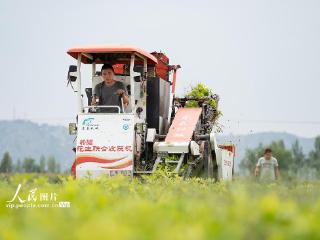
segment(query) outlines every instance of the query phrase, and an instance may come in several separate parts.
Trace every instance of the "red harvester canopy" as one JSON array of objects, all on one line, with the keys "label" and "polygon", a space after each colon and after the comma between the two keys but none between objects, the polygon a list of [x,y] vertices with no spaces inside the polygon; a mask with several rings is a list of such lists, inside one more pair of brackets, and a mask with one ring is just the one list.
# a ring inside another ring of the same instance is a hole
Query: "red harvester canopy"
[{"label": "red harvester canopy", "polygon": [[128,64],[130,62],[130,58],[132,53],[136,53],[141,56],[146,58],[148,60],[148,64],[154,65],[158,63],[157,58],[151,54],[141,49],[132,46],[120,45],[94,45],[96,46],[91,46],[72,48],[67,51],[68,54],[77,60],[79,53],[83,53],[82,59],[82,63],[89,64],[94,62],[97,63],[111,62]]}]

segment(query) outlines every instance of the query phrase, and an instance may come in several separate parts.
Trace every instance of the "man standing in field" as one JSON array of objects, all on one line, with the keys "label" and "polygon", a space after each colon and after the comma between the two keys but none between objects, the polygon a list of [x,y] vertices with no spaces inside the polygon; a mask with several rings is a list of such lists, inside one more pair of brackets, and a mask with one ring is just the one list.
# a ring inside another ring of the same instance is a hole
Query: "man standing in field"
[{"label": "man standing in field", "polygon": [[280,173],[277,159],[272,156],[272,150],[267,148],[266,150],[265,148],[264,156],[259,159],[256,165],[255,174],[256,177],[260,176],[260,180],[264,182],[271,182],[277,180],[279,180],[280,176]]}]

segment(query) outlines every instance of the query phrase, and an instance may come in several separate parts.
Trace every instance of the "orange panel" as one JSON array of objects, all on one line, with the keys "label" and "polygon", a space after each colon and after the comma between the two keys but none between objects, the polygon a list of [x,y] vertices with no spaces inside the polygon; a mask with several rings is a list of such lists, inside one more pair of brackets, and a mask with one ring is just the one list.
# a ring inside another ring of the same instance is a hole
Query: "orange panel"
[{"label": "orange panel", "polygon": [[157,58],[158,62],[156,65],[156,72],[158,76],[164,80],[168,80],[169,68],[169,59],[164,53],[152,52],[151,54]]},{"label": "orange panel", "polygon": [[228,144],[224,145],[219,145],[218,147],[229,151],[235,154],[235,145],[231,144],[226,145]]},{"label": "orange panel", "polygon": [[177,112],[170,128],[166,137],[165,142],[167,143],[186,142],[191,141],[193,134],[202,111],[202,109],[200,108],[180,108]]},{"label": "orange panel", "polygon": [[[137,53],[143,56],[148,59],[148,62],[155,64],[158,62],[156,57],[155,57],[149,53],[144,50],[132,46],[122,45],[94,45],[92,46],[88,46],[72,48],[67,51],[68,54],[77,59],[79,54],[82,53],[133,53]],[[83,55],[82,60],[83,63],[87,63],[87,60],[85,56],[84,57]]]}]

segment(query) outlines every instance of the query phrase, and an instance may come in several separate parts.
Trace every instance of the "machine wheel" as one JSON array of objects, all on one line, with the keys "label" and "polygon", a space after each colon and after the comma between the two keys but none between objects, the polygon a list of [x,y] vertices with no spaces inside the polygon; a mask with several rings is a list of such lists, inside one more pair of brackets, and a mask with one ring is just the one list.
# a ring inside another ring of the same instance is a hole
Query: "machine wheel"
[{"label": "machine wheel", "polygon": [[200,147],[202,155],[196,160],[195,160],[194,164],[189,164],[188,168],[186,170],[183,174],[184,178],[195,177],[210,178],[211,179],[216,178],[215,169],[216,171],[215,164],[215,157],[214,153],[211,149],[210,143],[207,141],[205,141],[201,143]]},{"label": "machine wheel", "polygon": [[204,142],[203,155],[203,162],[204,166],[203,177],[206,178],[213,178],[215,177],[214,170],[213,156],[210,144],[208,141],[206,141]]},{"label": "machine wheel", "polygon": [[194,165],[188,165],[187,169],[183,172],[182,177],[183,175],[183,179],[187,179],[191,177],[192,176],[193,166]]}]

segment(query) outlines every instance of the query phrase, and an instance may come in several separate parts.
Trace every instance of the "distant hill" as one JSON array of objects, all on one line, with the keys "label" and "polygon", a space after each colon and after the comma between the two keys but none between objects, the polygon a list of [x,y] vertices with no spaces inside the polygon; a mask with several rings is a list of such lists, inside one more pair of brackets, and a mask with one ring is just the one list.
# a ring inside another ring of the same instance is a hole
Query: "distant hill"
[{"label": "distant hill", "polygon": [[264,132],[260,133],[256,133],[247,135],[221,135],[217,137],[218,143],[234,143],[236,146],[236,164],[237,166],[244,157],[246,149],[252,149],[257,147],[261,143],[264,145],[270,144],[272,141],[283,140],[285,144],[286,148],[290,148],[296,139],[297,139],[302,147],[305,154],[308,154],[313,148],[315,138],[307,138],[299,137],[295,135],[283,132]]},{"label": "distant hill", "polygon": [[26,157],[33,157],[38,161],[43,154],[45,157],[54,156],[61,166],[62,170],[69,168],[72,163],[74,158],[74,154],[72,150],[73,144],[74,136],[69,136],[67,128],[62,126],[53,126],[45,124],[39,124],[29,121],[21,120],[3,121],[0,122],[0,155],[1,159],[4,151],[9,151],[14,161],[20,158],[21,160]]},{"label": "distant hill", "polygon": [[[38,124],[30,121],[22,120],[16,120],[8,121],[2,120],[0,123],[0,158],[5,151],[9,151],[15,162],[19,157],[21,160],[25,157],[32,157],[39,161],[40,156],[44,155],[45,157],[54,156],[60,164],[62,169],[69,169],[74,159],[74,154],[72,150],[74,137],[76,136],[70,136],[66,127],[62,126],[56,126],[44,124]],[[247,135],[218,135],[218,143],[227,143],[231,142],[236,144],[236,167],[244,156],[246,148],[250,149],[257,147],[259,143],[267,144],[273,141],[282,139],[287,147],[290,148],[293,142],[298,139],[305,153],[308,153],[313,147],[314,139],[298,137],[292,134],[275,132],[267,132],[263,133],[258,133]]]}]

